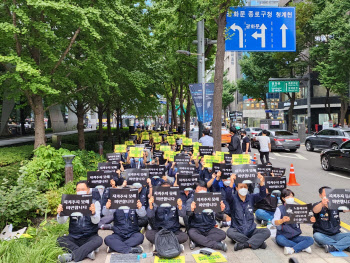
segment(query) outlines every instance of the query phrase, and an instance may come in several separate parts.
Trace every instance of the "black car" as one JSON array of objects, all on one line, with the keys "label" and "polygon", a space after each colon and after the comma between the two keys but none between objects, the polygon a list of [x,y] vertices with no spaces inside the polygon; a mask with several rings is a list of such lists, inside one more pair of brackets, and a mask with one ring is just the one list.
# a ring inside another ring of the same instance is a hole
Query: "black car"
[{"label": "black car", "polygon": [[320,155],[322,168],[327,171],[331,170],[334,168],[350,171],[350,141],[347,141],[340,145],[338,149],[331,149],[323,150]]},{"label": "black car", "polygon": [[315,149],[330,149],[328,148],[336,149],[344,142],[350,140],[350,129],[338,128],[331,128],[327,129],[324,129],[319,132],[307,137],[305,141],[305,146],[307,151],[312,151]]}]

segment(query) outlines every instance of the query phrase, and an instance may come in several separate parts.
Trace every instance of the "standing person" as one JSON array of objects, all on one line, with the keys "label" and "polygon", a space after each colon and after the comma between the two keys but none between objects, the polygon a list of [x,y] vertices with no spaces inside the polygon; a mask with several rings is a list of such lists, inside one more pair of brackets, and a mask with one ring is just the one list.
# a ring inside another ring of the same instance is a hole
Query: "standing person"
[{"label": "standing person", "polygon": [[[291,220],[287,213],[286,208],[286,204],[294,204],[294,194],[291,190],[286,188],[282,191],[281,195],[281,199],[283,204],[276,209],[272,223],[277,227],[276,241],[278,245],[284,247],[284,254],[289,255],[303,251],[312,254],[311,246],[314,242],[313,238],[308,236],[301,236],[302,232],[299,224],[285,224]],[[315,217],[311,217],[311,222],[315,222]]]},{"label": "standing person", "polygon": [[[70,216],[69,227],[69,234],[66,236],[62,236],[57,239],[58,245],[66,249],[70,252],[58,256],[58,262],[64,263],[73,261],[78,262],[83,260],[87,257],[91,259],[95,259],[95,250],[99,248],[103,243],[103,239],[98,234],[98,224],[100,220],[101,208],[100,203],[94,199],[89,209],[92,213],[92,216],[84,216],[78,212],[74,213]],[[86,181],[79,181],[76,186],[76,191],[77,195],[85,195],[91,192]],[[57,220],[59,224],[64,224],[67,220],[69,216],[60,216],[60,214],[63,210],[61,203],[57,209]]]},{"label": "standing person", "polygon": [[242,151],[240,139],[237,134],[237,131],[235,127],[231,127],[230,130],[230,134],[232,135],[231,140],[231,141],[227,146],[229,150],[230,154],[242,154]]},{"label": "standing person", "polygon": [[[258,136],[253,139],[256,140],[259,142],[260,149],[259,149],[261,165],[269,162],[269,152],[271,152],[271,144],[270,137],[267,136],[267,130],[263,130],[262,132],[262,136]],[[265,155],[266,162],[264,162],[264,157]]]},{"label": "standing person", "polygon": [[243,134],[242,147],[242,152],[245,154],[247,154],[251,152],[250,141],[249,137],[248,137],[246,132],[244,129],[241,133],[242,136]]},{"label": "standing person", "polygon": [[[316,243],[324,247],[326,253],[346,250],[346,251],[350,252],[350,233],[341,233],[340,229],[340,225],[339,210],[330,210],[328,207],[329,200],[326,198],[325,189],[329,189],[331,188],[326,186],[319,189],[319,195],[322,201],[314,204],[313,209],[314,214],[316,221],[313,225],[314,234],[313,236]],[[342,212],[350,212],[348,210]]]},{"label": "standing person", "polygon": [[199,140],[199,143],[203,144],[201,145],[204,146],[209,146],[213,147],[213,137],[209,136],[210,132],[208,129],[204,129],[203,132],[202,136]]}]

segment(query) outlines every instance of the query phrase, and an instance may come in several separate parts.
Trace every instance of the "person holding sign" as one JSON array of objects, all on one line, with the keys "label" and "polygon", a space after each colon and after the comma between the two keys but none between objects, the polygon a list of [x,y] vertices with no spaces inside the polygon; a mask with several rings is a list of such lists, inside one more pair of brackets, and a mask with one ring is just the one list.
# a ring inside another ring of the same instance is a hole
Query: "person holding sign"
[{"label": "person holding sign", "polygon": [[[63,216],[59,215],[64,211],[62,204],[59,205],[57,209],[57,220],[59,224],[64,224],[69,217],[69,234],[58,238],[57,241],[60,246],[67,249],[70,253],[59,255],[58,260],[60,263],[73,261],[78,262],[83,260],[87,257],[91,259],[95,259],[95,251],[103,244],[103,239],[98,234],[98,224],[100,220],[100,211],[101,209],[99,201],[92,199],[92,203],[89,208],[91,215],[84,215],[79,212],[73,212],[70,216]],[[86,195],[90,192],[87,181],[79,181],[76,185],[76,191],[77,195]]]},{"label": "person holding sign", "polygon": [[204,129],[203,132],[202,137],[199,139],[199,143],[201,143],[203,147],[204,146],[209,146],[213,147],[213,141],[214,143],[213,137],[209,136],[210,135],[210,131],[208,129]]},{"label": "person holding sign", "polygon": [[241,144],[240,139],[237,134],[237,131],[235,127],[231,127],[230,130],[230,134],[232,135],[231,140],[231,141],[227,146],[231,155],[234,154],[242,154]]},{"label": "person holding sign", "polygon": [[[324,247],[326,253],[340,251],[344,250],[350,252],[350,233],[341,233],[340,228],[341,228],[340,223],[339,210],[333,210],[328,208],[329,200],[327,199],[325,189],[329,189],[331,188],[326,186],[319,189],[319,194],[321,201],[314,204],[313,206],[313,210],[316,221],[313,225],[314,233],[313,237],[316,243]],[[344,212],[350,212],[349,211],[342,211]]]},{"label": "person holding sign", "polygon": [[[182,202],[180,198],[177,201],[177,207],[173,206],[169,206],[168,204],[162,204],[158,207],[154,202],[154,195],[149,200],[149,206],[147,210],[147,216],[150,221],[153,222],[153,230],[147,230],[145,235],[147,239],[153,244],[155,243],[155,237],[157,232],[163,228],[173,232],[176,236],[180,244],[182,244],[186,242],[188,238],[187,234],[181,231],[180,229],[179,216],[184,217],[186,216],[186,209]],[[162,187],[170,187],[170,185],[167,181],[162,184]]]},{"label": "person holding sign", "polygon": [[256,194],[248,194],[248,185],[244,183],[238,183],[236,186],[236,193],[232,194],[233,185],[236,179],[236,174],[231,174],[230,186],[226,188],[226,199],[229,205],[229,206],[225,208],[225,213],[231,217],[231,225],[227,232],[227,236],[237,243],[235,244],[234,249],[236,251],[247,248],[258,249],[264,249],[268,246],[265,241],[270,237],[270,231],[267,229],[257,229],[254,220],[254,213],[253,209],[255,204],[266,197],[266,190],[264,178],[259,172],[258,177],[260,180],[260,192]]},{"label": "person holding sign", "polygon": [[104,241],[107,246],[107,253],[112,252],[116,252],[124,254],[132,253],[135,254],[141,254],[143,251],[142,244],[144,239],[144,235],[140,233],[140,225],[144,225],[144,222],[147,222],[146,210],[142,205],[141,201],[137,199],[137,209],[129,209],[129,207],[123,207],[123,206],[118,209],[110,209],[111,205],[111,199],[109,199],[104,210],[103,209],[103,214],[108,215],[113,215],[113,223],[114,221],[113,230],[113,234],[106,237]]},{"label": "person holding sign", "polygon": [[[222,241],[226,238],[226,234],[222,229],[215,228],[216,222],[215,217],[215,213],[210,209],[206,209],[201,213],[195,213],[196,205],[198,205],[194,201],[194,196],[187,201],[186,206],[189,227],[188,234],[191,240],[190,246],[192,250],[198,245],[214,249],[218,249],[227,252],[227,245]],[[206,184],[202,181],[198,181],[200,182],[196,183],[195,193],[206,193],[207,191]],[[222,200],[221,203],[221,214],[224,210],[225,206]]]},{"label": "person holding sign", "polygon": [[[314,242],[312,237],[305,236],[301,236],[302,232],[299,224],[293,224],[287,223],[291,220],[286,211],[286,204],[294,204],[294,194],[291,190],[286,188],[282,191],[281,195],[282,205],[277,208],[275,213],[272,222],[277,228],[276,242],[280,246],[284,247],[284,254],[289,255],[303,251],[308,253],[312,253],[311,246]],[[311,222],[315,222],[315,217],[311,217]]]},{"label": "person holding sign", "polygon": [[[199,173],[200,180],[205,182],[207,184],[207,188],[210,189],[211,187],[212,182],[214,181],[214,177],[217,175],[213,174],[212,167],[205,167],[204,157],[202,157],[200,163],[202,164],[200,165],[201,169]],[[210,186],[209,183],[209,182],[211,182]]]}]

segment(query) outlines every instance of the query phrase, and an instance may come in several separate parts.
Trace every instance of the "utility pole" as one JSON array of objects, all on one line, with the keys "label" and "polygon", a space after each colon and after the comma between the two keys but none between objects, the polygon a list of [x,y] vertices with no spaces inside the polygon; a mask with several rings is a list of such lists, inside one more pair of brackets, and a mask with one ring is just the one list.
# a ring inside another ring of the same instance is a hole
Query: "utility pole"
[{"label": "utility pole", "polygon": [[202,87],[203,98],[202,103],[202,122],[199,122],[199,129],[198,140],[199,140],[202,134],[204,129],[205,115],[205,47],[204,28],[204,19],[197,22],[197,54],[198,52],[197,59],[197,79],[198,83],[201,83]]},{"label": "utility pole", "polygon": [[308,81],[307,98],[307,115],[308,119],[307,122],[308,134],[311,134],[311,69],[309,64],[308,66]]}]

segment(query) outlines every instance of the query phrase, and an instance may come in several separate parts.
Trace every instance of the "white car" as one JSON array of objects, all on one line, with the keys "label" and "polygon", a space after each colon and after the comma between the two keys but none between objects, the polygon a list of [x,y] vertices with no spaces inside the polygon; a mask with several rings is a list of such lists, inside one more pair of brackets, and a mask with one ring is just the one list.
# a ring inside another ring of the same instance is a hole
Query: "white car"
[{"label": "white car", "polygon": [[250,127],[243,129],[246,131],[248,138],[252,138],[262,131],[262,129],[257,127]]}]

